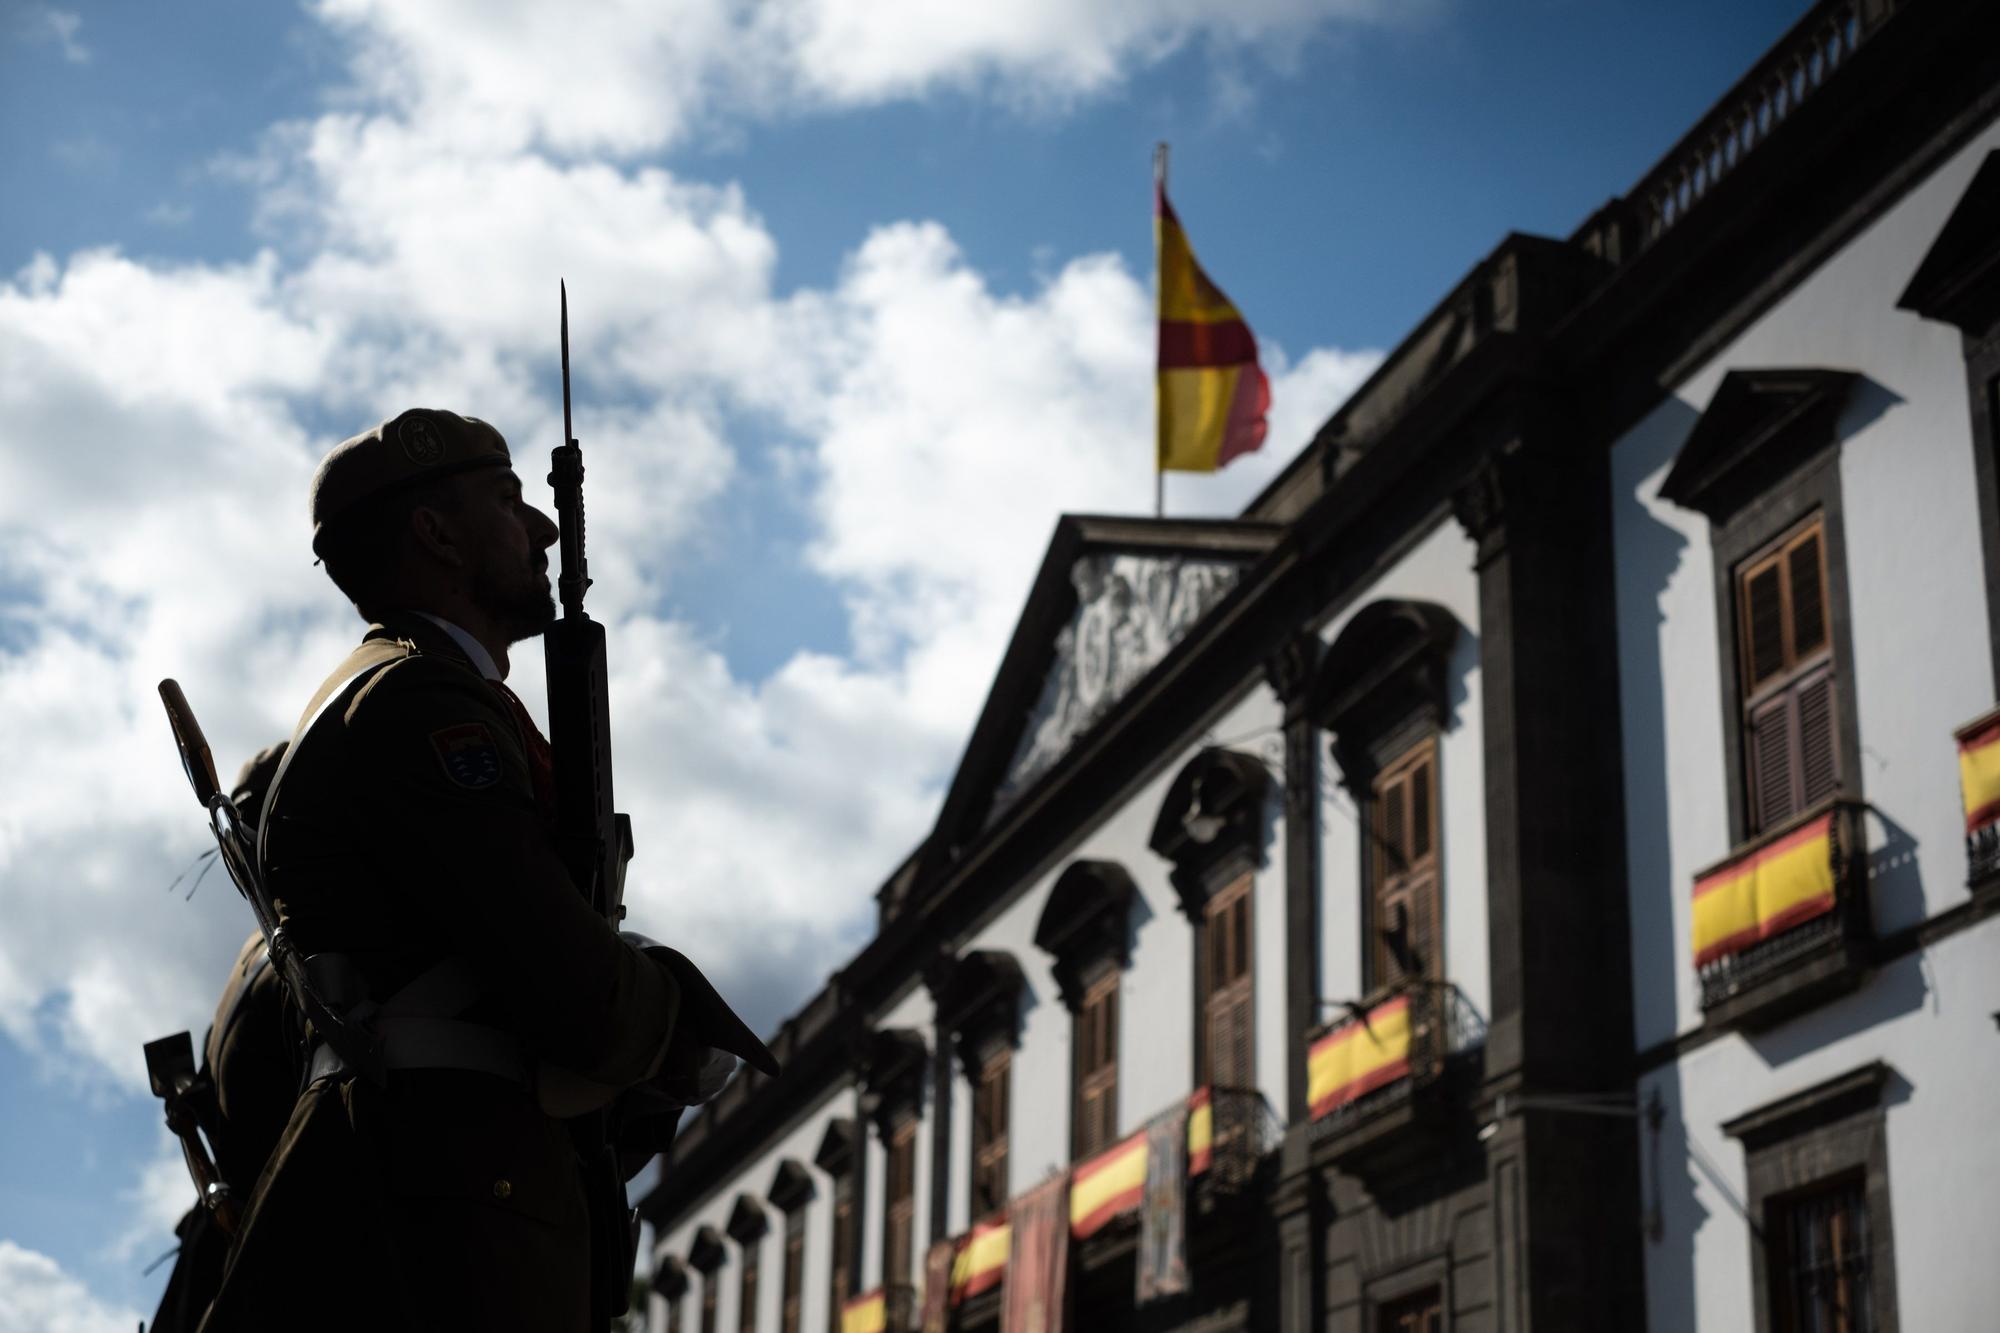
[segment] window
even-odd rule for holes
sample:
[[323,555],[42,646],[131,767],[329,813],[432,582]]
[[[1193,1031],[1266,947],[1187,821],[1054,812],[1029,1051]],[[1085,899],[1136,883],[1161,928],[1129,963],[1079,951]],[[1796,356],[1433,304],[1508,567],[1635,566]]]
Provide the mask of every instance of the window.
[[885,1286],[907,1285],[910,1281],[913,1259],[914,1183],[916,1122],[913,1118],[902,1121],[893,1129],[889,1143],[885,1215],[883,1280]]
[[1767,1210],[1772,1328],[1780,1333],[1872,1333],[1877,1327],[1873,1315],[1868,1218],[1864,1178],[1858,1173],[1844,1180],[1770,1203]]
[[1376,1326],[1379,1333],[1443,1333],[1443,1307],[1440,1290],[1432,1287],[1380,1307]]
[[1723,1124],[1722,1131],[1742,1144],[1745,1156],[1746,1212],[1758,1223],[1749,1241],[1756,1333],[1896,1333],[1898,1323],[1884,1093],[1893,1086],[1907,1086],[1890,1066],[1876,1061]]
[[717,1333],[719,1276],[711,1271],[704,1274],[703,1281],[701,1320],[701,1333]]
[[761,1239],[748,1242],[743,1245],[741,1260],[739,1313],[738,1326],[742,1333],[754,1333],[756,1326]]
[[679,1333],[681,1301],[680,1296],[664,1297],[665,1311],[665,1333]]
[[1742,700],[1747,826],[1752,835],[1770,829],[1836,793],[1840,783],[1837,709],[1827,602],[1826,542],[1822,517],[1815,515],[1739,565],[1736,577],[1737,638]]
[[1442,977],[1438,839],[1437,760],[1435,738],[1428,738],[1410,748],[1383,769],[1372,783],[1370,857],[1369,981],[1374,988],[1386,988],[1414,976]]
[[1254,1008],[1251,903],[1252,876],[1247,873],[1209,899],[1204,912],[1203,991],[1204,1040],[1202,1082],[1220,1088],[1254,1087]]
[[787,1213],[784,1244],[781,1295],[781,1333],[800,1333],[806,1208],[799,1206]]
[[854,1293],[853,1283],[858,1233],[855,1223],[854,1175],[851,1170],[838,1175],[834,1188],[831,1247],[829,1326],[830,1333],[840,1333],[842,1309]]
[[1111,1146],[1117,1139],[1118,997],[1122,973],[1114,968],[1088,986],[1074,1019],[1075,1101],[1073,1113],[1073,1160],[1082,1161]]
[[973,1089],[971,1204],[975,1220],[990,1216],[1006,1206],[1008,1198],[1008,1157],[1011,1054],[1004,1048],[991,1054],[982,1066]]

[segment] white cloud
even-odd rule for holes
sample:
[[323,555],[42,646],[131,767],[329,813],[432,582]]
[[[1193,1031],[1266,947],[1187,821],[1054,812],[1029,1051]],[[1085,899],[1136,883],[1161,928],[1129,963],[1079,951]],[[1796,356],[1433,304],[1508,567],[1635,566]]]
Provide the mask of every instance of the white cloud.
[[493,149],[539,143],[564,154],[597,151],[628,155],[674,144],[717,123],[824,108],[875,105],[947,90],[994,96],[1007,103],[1045,110],[1110,92],[1132,74],[1198,41],[1284,69],[1311,35],[1343,25],[1407,22],[1434,9],[1437,0],[1022,0],[1007,4],[942,4],[929,0],[687,0],[667,6],[634,0],[565,9],[523,0],[427,0],[318,0],[317,15],[354,41],[358,92],[459,144]]
[[53,1258],[0,1238],[0,1333],[129,1333],[142,1317],[137,1311],[111,1306],[97,1299],[80,1280],[63,1271]]
[[12,23],[15,39],[29,43],[54,43],[66,62],[79,65],[91,63],[92,53],[78,38],[82,22],[81,14],[44,4],[30,3],[17,7]]
[[[871,891],[923,832],[1061,511],[1144,512],[1150,504],[1151,302],[1144,285],[1113,255],[1070,258],[1027,293],[995,292],[936,223],[888,223],[860,241],[832,288],[776,292],[777,242],[737,187],[523,146],[623,152],[674,138],[698,112],[717,71],[707,45],[749,21],[721,0],[664,24],[649,7],[550,16],[541,8],[397,6],[326,0],[319,12],[355,37],[365,100],[274,131],[241,172],[263,206],[273,245],[240,264],[145,264],[108,249],[38,257],[0,289],[0,730],[32,763],[0,774],[0,1029],[78,1076],[139,1085],[142,1041],[202,1024],[249,915],[219,875],[188,905],[164,886],[203,844],[152,690],[161,675],[184,680],[224,769],[281,734],[358,626],[304,551],[306,478],[331,439],[415,402],[464,407],[500,424],[532,477],[556,434],[551,278],[568,277],[591,502],[595,612],[611,624],[620,801],[638,825],[633,924],[686,944],[759,1024],[795,1006],[868,927]],[[1237,40],[1366,6],[1266,0],[1231,7],[1180,0],[1160,8],[1039,6],[940,36],[922,23],[851,85],[814,84],[810,43],[844,25],[880,45],[865,11],[799,4],[759,17],[748,62],[787,25],[793,88],[850,101],[1045,65],[1050,41],[1066,44],[1058,82],[1077,93],[1196,35]],[[814,536],[806,558],[848,615],[853,658],[801,652],[760,681],[738,679],[699,628],[664,615],[684,552],[730,503],[750,453],[773,433]],[[1276,472],[1373,359],[1319,348],[1290,366],[1271,348],[1277,402],[1268,448],[1213,478],[1173,479],[1171,512],[1232,513]],[[516,654],[524,696],[541,690],[538,653]],[[686,67],[685,84],[638,74]]]
[[135,1182],[118,1194],[127,1216],[126,1225],[104,1250],[105,1261],[118,1265],[149,1261],[175,1245],[175,1229],[183,1215],[199,1201],[179,1143],[162,1124],[153,1156],[144,1163]]

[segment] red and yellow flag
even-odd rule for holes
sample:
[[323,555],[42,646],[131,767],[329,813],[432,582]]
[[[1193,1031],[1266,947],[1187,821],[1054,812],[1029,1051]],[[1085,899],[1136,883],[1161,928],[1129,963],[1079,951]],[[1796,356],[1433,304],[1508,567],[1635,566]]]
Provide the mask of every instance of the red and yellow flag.
[[962,1241],[953,1261],[950,1288],[950,1303],[953,1307],[998,1285],[1004,1275],[1011,1246],[1011,1228],[1006,1220],[978,1224]]
[[1329,1032],[1311,1045],[1308,1060],[1308,1093],[1311,1118],[1316,1119],[1410,1073],[1411,1032],[1408,996],[1399,996],[1371,1009],[1364,1020],[1354,1019]]
[[1191,1177],[1204,1173],[1210,1166],[1213,1141],[1213,1111],[1211,1090],[1204,1086],[1190,1097],[1187,1132],[1187,1146],[1188,1154],[1187,1175]]
[[886,1328],[886,1294],[884,1289],[878,1289],[847,1301],[842,1308],[840,1320],[840,1333],[883,1333]]
[[1962,729],[1957,734],[1963,806],[1968,836],[1987,826],[2000,821],[2000,712],[1994,712]]
[[1092,1235],[1116,1216],[1137,1209],[1144,1192],[1148,1153],[1146,1132],[1142,1129],[1112,1148],[1077,1166],[1072,1174],[1069,1199],[1071,1234],[1078,1240]]
[[1693,951],[1697,967],[1771,937],[1835,908],[1835,889],[1831,843],[1833,815],[1832,811],[1769,843],[1697,877],[1693,892]]
[[1264,441],[1270,397],[1268,381],[1259,365],[1255,338],[1237,310],[1201,269],[1168,200],[1163,181],[1155,179],[1156,248],[1158,264],[1157,469],[1211,473],[1237,456],[1257,450]]

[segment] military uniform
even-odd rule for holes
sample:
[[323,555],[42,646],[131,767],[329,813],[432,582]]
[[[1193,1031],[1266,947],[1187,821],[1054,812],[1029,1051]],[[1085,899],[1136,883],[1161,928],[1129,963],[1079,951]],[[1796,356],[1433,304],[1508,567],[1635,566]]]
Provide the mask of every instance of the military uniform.
[[[323,1046],[255,1193],[207,1330],[337,1328],[583,1330],[589,1323],[590,1226],[575,1154],[553,1086],[621,1088],[654,1078],[666,1063],[684,991],[675,969],[624,940],[584,900],[559,859],[546,822],[546,745],[517,703],[484,673],[448,627],[414,612],[379,622],[315,695],[266,812],[261,862],[284,927],[302,954],[343,959],[328,985],[381,1039],[381,1078],[363,1077]],[[394,453],[399,418],[358,441],[374,479],[328,478],[341,446],[315,483],[315,517],[328,490],[380,490],[400,479],[507,460],[497,432],[449,414],[427,413]],[[697,1009],[720,1002],[695,981]]]

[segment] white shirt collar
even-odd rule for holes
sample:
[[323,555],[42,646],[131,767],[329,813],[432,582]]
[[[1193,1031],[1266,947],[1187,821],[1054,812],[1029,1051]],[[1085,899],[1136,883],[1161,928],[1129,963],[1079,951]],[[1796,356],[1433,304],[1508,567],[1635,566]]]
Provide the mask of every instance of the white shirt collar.
[[484,646],[468,632],[452,622],[426,612],[416,611],[418,615],[431,622],[447,633],[466,655],[474,667],[488,680],[499,681],[503,679],[492,656]]

